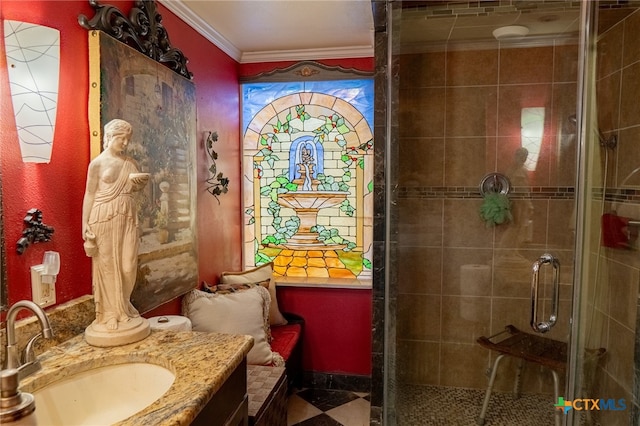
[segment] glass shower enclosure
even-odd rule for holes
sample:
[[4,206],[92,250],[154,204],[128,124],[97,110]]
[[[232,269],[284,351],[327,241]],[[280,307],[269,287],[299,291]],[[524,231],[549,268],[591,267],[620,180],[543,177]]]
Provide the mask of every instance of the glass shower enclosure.
[[[376,207],[375,235],[381,236],[384,270],[374,277],[374,325],[384,325],[374,348],[373,374],[372,423],[390,425],[467,424],[471,425],[638,424],[638,287],[640,280],[640,148],[640,48],[636,42],[640,29],[639,3],[627,1],[425,1],[373,2],[376,22],[377,93],[386,93],[378,102],[376,135],[377,161],[376,183],[381,195]],[[550,366],[530,342],[548,345],[561,361]],[[511,353],[502,341],[514,335],[527,343]],[[490,378],[495,371],[491,395],[485,399]]]

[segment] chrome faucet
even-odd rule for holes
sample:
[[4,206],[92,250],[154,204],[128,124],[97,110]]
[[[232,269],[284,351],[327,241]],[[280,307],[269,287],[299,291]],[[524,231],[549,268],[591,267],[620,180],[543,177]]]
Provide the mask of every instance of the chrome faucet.
[[[17,369],[19,373],[20,379],[26,377],[40,369],[40,364],[33,352],[33,346],[36,339],[40,337],[51,338],[53,334],[47,315],[41,307],[32,301],[26,300],[21,300],[12,305],[8,311],[6,321],[6,334],[7,338],[6,353],[6,357],[4,369]],[[22,357],[20,357],[15,334],[15,323],[18,312],[23,309],[30,310],[37,318],[40,324],[41,331],[30,339],[23,352]]]

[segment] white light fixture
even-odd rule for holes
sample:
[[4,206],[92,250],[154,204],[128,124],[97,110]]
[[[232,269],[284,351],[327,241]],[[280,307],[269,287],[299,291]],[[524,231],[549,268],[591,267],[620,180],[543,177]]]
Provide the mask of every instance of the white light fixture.
[[12,102],[23,162],[49,163],[51,157],[56,117],[59,80],[60,48],[60,33],[56,29],[25,22],[4,20],[5,49]]
[[527,27],[518,25],[508,26],[500,27],[494,30],[493,35],[496,40],[507,40],[518,39],[524,37],[529,33],[529,29]]

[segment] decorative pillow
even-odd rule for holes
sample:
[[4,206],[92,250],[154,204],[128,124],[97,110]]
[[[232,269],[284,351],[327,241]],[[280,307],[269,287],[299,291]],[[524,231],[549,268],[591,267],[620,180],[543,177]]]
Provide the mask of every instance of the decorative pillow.
[[276,284],[273,278],[273,262],[249,270],[238,272],[223,272],[221,275],[219,289],[221,285],[230,284],[259,284],[268,289],[271,297],[271,302],[269,312],[269,321],[271,326],[287,324],[287,321],[282,314],[279,309],[276,293]]
[[193,330],[198,331],[250,335],[254,340],[254,345],[247,355],[247,363],[255,365],[267,365],[284,366],[284,360],[278,353],[272,351],[268,341],[269,331],[268,317],[270,296],[266,289],[259,286],[242,291],[224,294],[220,293],[208,293],[198,290],[193,290],[185,295],[182,304],[183,315],[187,316],[191,321]]
[[[226,294],[249,289],[254,287],[259,284],[253,283],[231,284],[219,284],[215,285],[204,281],[202,283],[202,290],[209,293],[217,293]],[[264,286],[263,283],[259,283],[263,288],[268,288],[268,280]]]
[[[223,284],[213,285],[204,281],[202,283],[202,290],[208,293],[217,294],[227,294],[242,291],[253,288],[257,286],[260,286],[267,290],[269,281],[261,283],[252,283],[230,284]],[[270,325],[267,321],[266,328],[267,336],[267,340],[270,344],[272,341],[272,337]],[[269,302],[269,310],[271,307],[271,302]]]

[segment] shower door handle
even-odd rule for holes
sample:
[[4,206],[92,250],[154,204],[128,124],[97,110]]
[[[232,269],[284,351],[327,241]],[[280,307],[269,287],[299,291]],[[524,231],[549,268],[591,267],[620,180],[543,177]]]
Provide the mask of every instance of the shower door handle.
[[[532,270],[531,297],[531,320],[530,324],[533,330],[539,333],[546,333],[555,325],[558,313],[559,285],[560,265],[558,260],[554,258],[551,254],[543,254],[540,258],[533,263]],[[552,313],[547,321],[538,322],[538,304],[539,272],[541,267],[548,262],[553,268],[553,283],[552,306]]]

